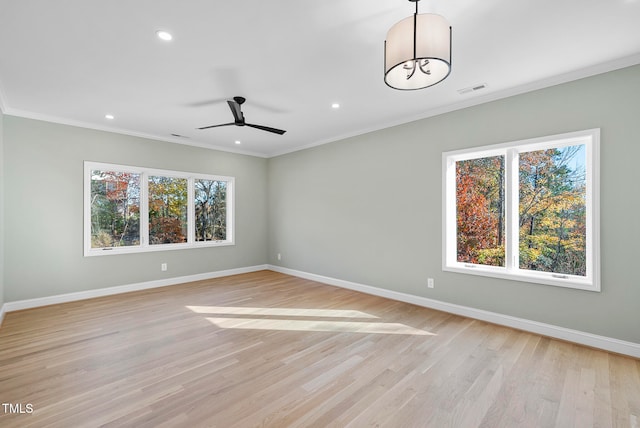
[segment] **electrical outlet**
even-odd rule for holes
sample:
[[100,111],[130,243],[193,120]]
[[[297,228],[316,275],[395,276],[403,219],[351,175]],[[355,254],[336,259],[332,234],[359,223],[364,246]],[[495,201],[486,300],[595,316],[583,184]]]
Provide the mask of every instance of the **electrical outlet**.
[[281,260],[281,253],[277,253],[277,260]]
[[432,278],[428,278],[427,284],[428,288],[434,288],[435,284],[434,286],[434,279]]
[[167,263],[162,263],[161,266],[161,271],[167,271]]

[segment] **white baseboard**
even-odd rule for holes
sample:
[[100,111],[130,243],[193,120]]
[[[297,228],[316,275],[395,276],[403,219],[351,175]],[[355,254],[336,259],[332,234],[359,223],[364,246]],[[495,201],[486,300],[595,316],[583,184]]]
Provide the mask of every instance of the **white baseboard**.
[[459,305],[422,297],[338,279],[295,270],[273,265],[268,265],[268,269],[278,272],[368,294],[413,304],[420,306],[514,328],[583,345],[634,357],[640,359],[640,344],[579,331],[544,323]]
[[609,351],[640,358],[640,344],[593,334],[539,322],[422,297],[338,279],[272,265],[267,264],[157,280],[65,294],[10,302],[6,302],[0,308],[0,325],[8,312],[123,293],[180,284],[184,283],[264,270],[270,270],[338,287],[399,301],[510,327]]
[[174,285],[190,282],[252,272],[269,269],[268,265],[258,265],[255,266],[218,271],[150,281],[78,292],[39,298],[8,302],[3,305],[1,313],[14,311],[62,303],[99,297],[129,292]]

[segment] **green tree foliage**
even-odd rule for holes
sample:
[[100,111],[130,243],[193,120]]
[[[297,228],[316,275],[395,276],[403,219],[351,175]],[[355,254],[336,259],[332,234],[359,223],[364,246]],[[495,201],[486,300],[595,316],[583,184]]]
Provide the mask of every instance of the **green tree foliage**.
[[187,228],[188,180],[183,178],[179,178],[159,176],[150,176],[148,181],[149,191],[149,238],[150,244],[162,244],[187,242]]
[[521,153],[519,164],[520,198],[519,215],[519,234],[520,268],[532,270],[584,276],[586,272],[586,192],[584,164],[584,152],[581,145],[559,149],[553,149]]
[[92,174],[91,187],[91,230],[92,248],[99,248],[138,245],[140,241],[140,231],[139,182],[140,178],[139,174],[94,170]]

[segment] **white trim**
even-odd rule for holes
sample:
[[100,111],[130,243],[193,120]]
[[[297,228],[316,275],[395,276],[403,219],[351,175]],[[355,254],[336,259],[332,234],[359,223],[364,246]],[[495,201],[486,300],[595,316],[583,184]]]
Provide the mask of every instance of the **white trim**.
[[[235,245],[235,232],[234,228],[235,210],[235,177],[150,168],[145,167],[105,163],[84,160],[84,216],[83,220],[84,234],[84,257],[103,256],[136,253],[201,248],[206,248]],[[114,171],[139,175],[139,213],[140,217],[139,234],[139,244],[130,246],[92,248],[92,233],[91,192],[93,179],[92,170],[99,170]],[[158,176],[175,178],[187,180],[187,194],[188,198],[187,207],[187,241],[179,243],[151,245],[149,239],[149,178],[153,176]],[[195,232],[194,181],[201,179],[226,182],[226,239],[222,241],[196,241]]]
[[17,109],[10,107],[6,97],[2,97],[2,87],[0,83],[0,107],[4,114],[14,116],[71,126],[153,140],[251,156],[262,158],[271,158],[343,140],[349,138],[408,123],[482,104],[562,84],[640,64],[640,52],[632,55],[593,65],[521,85],[489,93],[485,95],[466,99],[456,103],[431,109],[415,115],[396,120],[381,122],[373,126],[364,128],[308,143],[300,146],[266,152],[258,152],[223,146],[215,145],[195,140],[188,140],[146,133],[120,128],[66,118],[40,113]]
[[6,303],[1,306],[0,307],[0,326],[1,328],[4,318],[5,314],[8,310],[6,308],[7,303],[6,305]]
[[343,280],[268,264],[253,266],[151,281],[52,296],[9,302],[0,307],[0,326],[5,313],[44,306],[118,294],[180,284],[188,282],[210,279],[265,270],[269,270],[318,282],[325,284],[407,303],[509,327],[604,350],[634,357],[640,359],[640,344],[525,319],[408,294]]
[[492,323],[542,335],[633,357],[640,358],[640,343],[630,342],[539,322],[497,313],[408,294],[338,279],[305,272],[273,265],[268,265],[268,269],[281,273],[303,278],[326,284],[403,302]]
[[[600,292],[599,237],[599,188],[600,128],[584,130],[523,140],[442,152],[442,238],[443,242],[442,255],[442,270],[446,271],[529,282],[596,292]],[[519,197],[518,154],[530,151],[571,146],[584,145],[586,150],[585,157],[586,179],[586,276],[568,275],[559,275],[555,273],[520,269],[518,264],[519,256],[518,242],[519,242],[518,215]],[[506,213],[505,266],[491,266],[467,263],[457,261],[456,202],[456,161],[498,156],[504,157],[505,171],[505,183]]]
[[248,267],[231,269],[191,275],[117,286],[84,291],[44,297],[8,302],[4,304],[3,309],[9,312],[81,300],[149,289],[174,285],[190,282],[210,279],[265,270],[269,270],[268,265],[258,265]]
[[264,153],[216,145],[203,142],[196,140],[187,140],[177,137],[170,137],[162,135],[149,134],[128,129],[109,126],[105,126],[100,124],[82,121],[30,111],[10,108],[5,101],[5,114],[13,116],[53,123],[98,131],[102,131],[106,132],[134,137],[190,146],[237,154],[263,158],[269,157]]
[[[0,86],[0,113],[4,114],[8,114],[5,112],[7,111],[6,102],[6,97],[4,94],[1,83]],[[0,321],[1,323],[1,319]]]
[[629,56],[575,70],[569,72],[516,86],[472,98],[468,98],[458,102],[424,111],[416,115],[405,117],[401,119],[380,122],[373,126],[342,134],[303,145],[269,153],[264,157],[271,158],[335,142],[365,134],[389,128],[459,110],[526,93],[594,76],[640,64],[640,52]]

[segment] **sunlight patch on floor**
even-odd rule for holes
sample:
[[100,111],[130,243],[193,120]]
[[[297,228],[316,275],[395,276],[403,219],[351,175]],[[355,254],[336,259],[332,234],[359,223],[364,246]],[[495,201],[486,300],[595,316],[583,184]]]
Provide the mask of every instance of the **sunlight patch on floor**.
[[351,333],[384,334],[412,335],[427,336],[434,336],[434,334],[399,323],[352,322],[338,321],[317,321],[295,320],[232,318],[217,318],[207,317],[206,319],[219,328],[229,329],[296,331],[333,332],[338,333],[347,332]]
[[353,310],[306,309],[304,308],[262,308],[240,307],[199,306],[186,306],[187,308],[196,313],[226,315],[246,315],[269,316],[276,316],[317,317],[346,318],[362,318],[377,319],[378,317],[364,312]]

